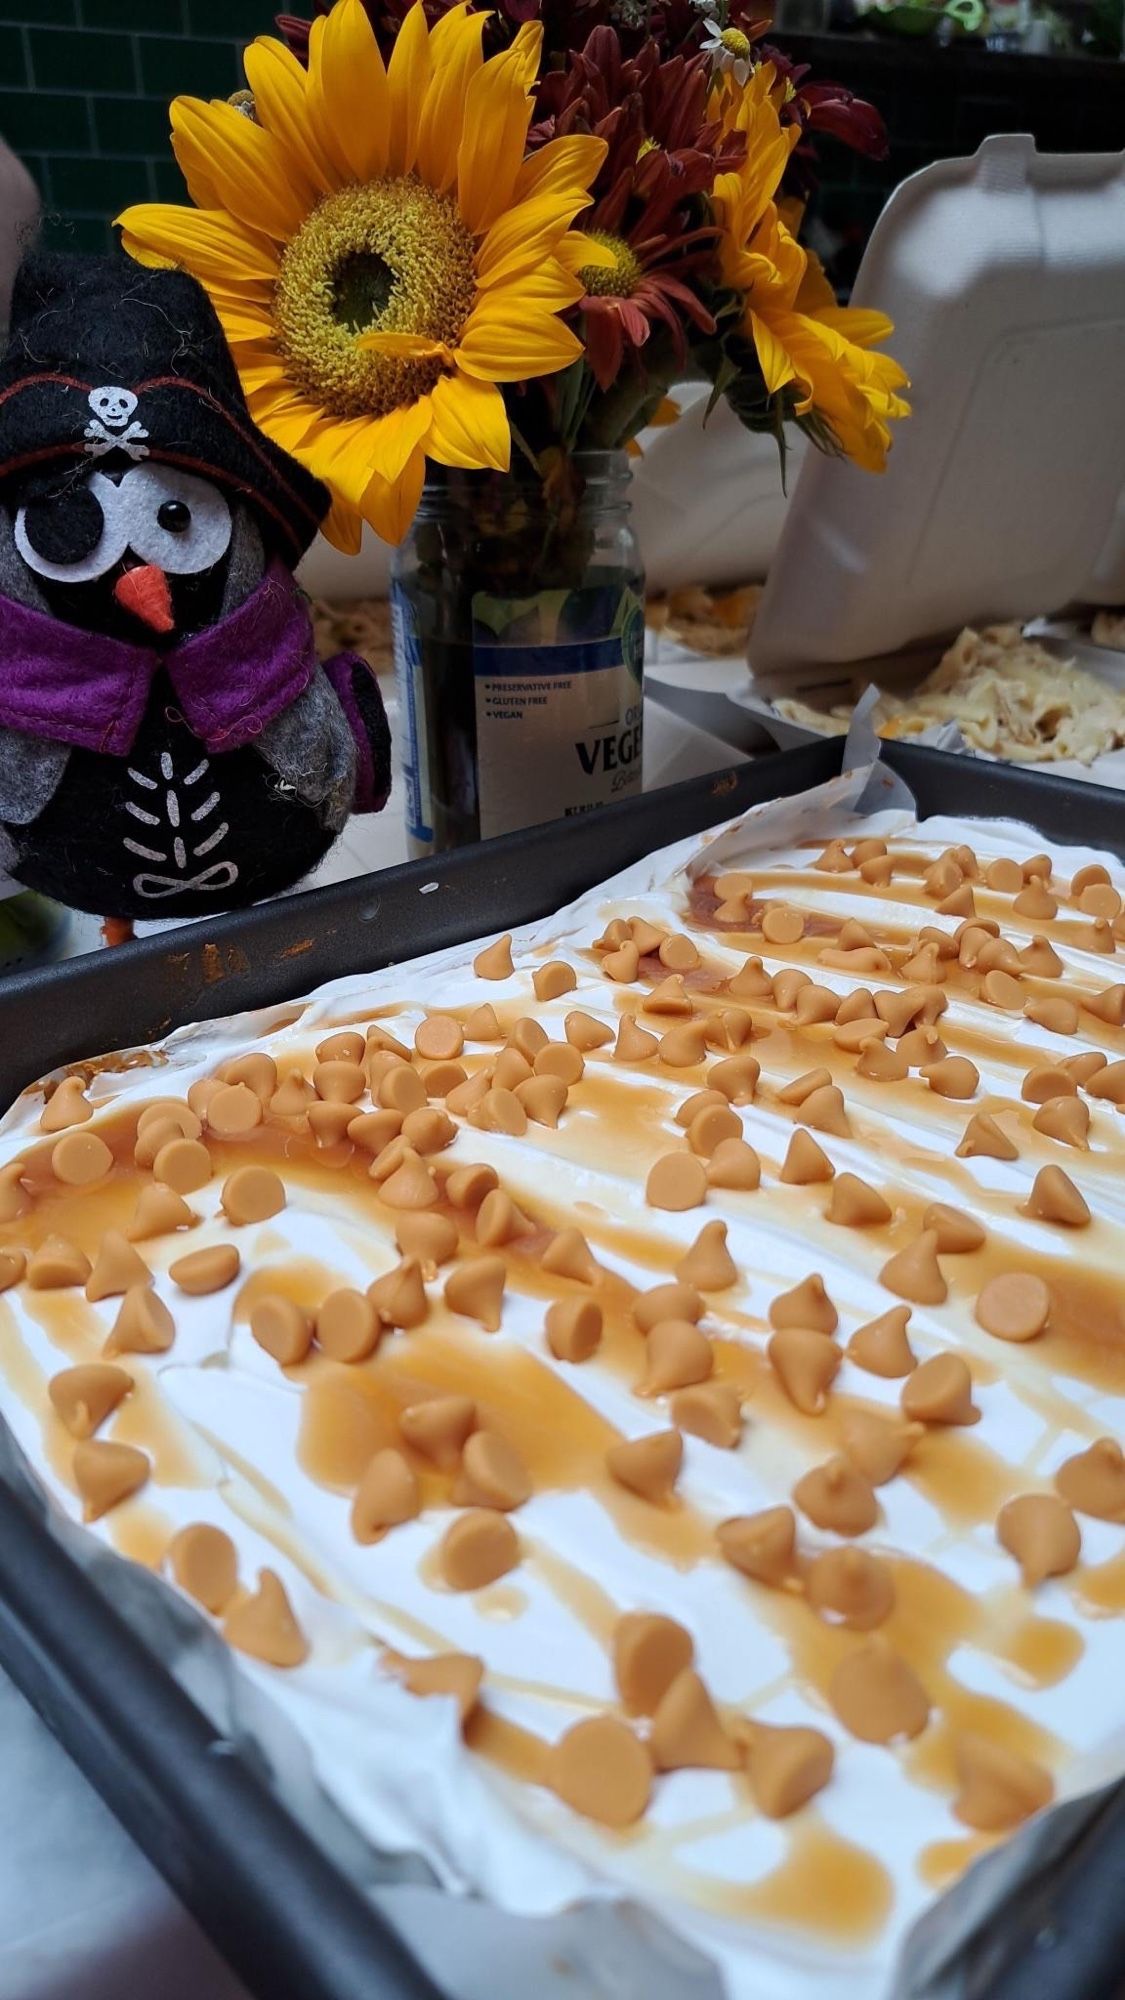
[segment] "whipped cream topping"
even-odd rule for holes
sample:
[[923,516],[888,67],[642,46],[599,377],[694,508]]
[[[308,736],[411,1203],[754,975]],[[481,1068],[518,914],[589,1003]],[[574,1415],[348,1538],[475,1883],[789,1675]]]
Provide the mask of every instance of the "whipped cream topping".
[[[736,1114],[763,1164],[760,1189],[709,1192],[703,1206],[672,1214],[645,1201],[650,1167],[685,1141],[674,1115],[715,1058],[683,1070],[591,1052],[556,1130],[534,1123],[519,1137],[462,1126],[442,1165],[483,1161],[542,1231],[577,1225],[606,1273],[607,1340],[580,1366],[555,1360],[543,1335],[548,1303],[578,1290],[504,1245],[510,1273],[499,1334],[448,1312],[434,1283],[428,1321],[354,1368],[318,1356],[283,1372],[249,1333],[253,1300],[276,1290],[312,1309],[337,1285],[366,1286],[397,1263],[393,1215],[355,1164],[270,1140],[267,1159],[287,1181],[287,1207],[263,1223],[232,1226],[218,1205],[222,1180],[263,1145],[214,1143],[215,1179],[188,1197],[201,1226],[139,1245],[177,1329],[168,1353],[124,1358],[137,1386],[99,1433],[150,1454],[151,1482],[91,1529],[124,1553],[159,1566],[176,1529],[210,1521],[233,1537],[244,1585],[265,1565],[281,1576],[311,1654],[286,1671],[239,1659],[303,1734],[324,1787],[378,1847],[422,1854],[443,1884],[523,1914],[554,1912],[583,1897],[628,1894],[719,1965],[733,1999],[885,1991],[911,1922],[990,1841],[951,1814],[957,1737],[980,1733],[1049,1770],[1059,1795],[1109,1777],[1099,1752],[1121,1722],[1119,1613],[1125,1608],[1125,1537],[1114,1523],[1081,1516],[1081,1565],[1027,1592],[994,1524],[1006,1500],[1051,1487],[1058,1466],[1101,1436],[1125,1436],[1125,1314],[1120,1305],[1122,1111],[1095,1099],[1086,1152],[1036,1131],[1023,1076],[1089,1049],[1125,1056],[1125,1032],[1084,1010],[1076,1034],[1060,1035],[949,984],[940,1039],[980,1071],[971,1102],[940,1096],[915,1069],[903,1082],[864,1077],[827,1022],[799,1029],[792,1013],[749,999],[762,1083]],[[311,1073],[316,1045],[336,1029],[380,1022],[407,1045],[428,1012],[463,1017],[487,1000],[507,1027],[532,1014],[556,1041],[574,1008],[616,1025],[640,1006],[653,979],[611,984],[591,946],[616,917],[637,918],[693,938],[712,977],[730,976],[754,953],[770,975],[793,965],[838,994],[905,983],[819,963],[849,919],[896,947],[925,926],[956,931],[923,890],[921,864],[966,841],[981,861],[1051,854],[1056,917],[1019,917],[1010,895],[973,883],[977,909],[1019,948],[1043,934],[1064,961],[1060,980],[1026,979],[1027,993],[1095,994],[1114,984],[1114,957],[1091,948],[1092,918],[1064,899],[1075,870],[1110,857],[1048,847],[1028,827],[883,814],[829,825],[849,841],[882,837],[899,866],[889,887],[813,869],[823,830],[748,855],[754,901],[806,912],[804,937],[771,945],[755,921],[716,924],[709,870],[737,868],[739,831],[672,847],[514,939],[511,976],[482,982],[471,946],[326,987],[303,1006],[181,1032],[150,1067],[98,1068],[87,1088],[102,1135],[252,1048]],[[824,1416],[801,1415],[766,1358],[771,1302],[816,1271],[840,1317],[837,1343],[899,1301],[878,1276],[937,1201],[971,1213],[987,1233],[981,1250],[941,1257],[949,1298],[911,1311],[909,1338],[919,1362],[952,1350],[969,1362],[978,1424],[929,1430],[897,1477],[877,1489],[878,1521],[855,1545],[889,1560],[898,1600],[883,1633],[916,1670],[933,1706],[927,1729],[893,1748],[858,1740],[838,1720],[825,1694],[834,1666],[866,1638],[820,1619],[799,1596],[750,1583],[719,1556],[715,1525],[787,1501],[797,1481],[840,1449],[840,1424],[851,1408],[897,1412],[901,1385],[842,1361]],[[691,1630],[699,1672],[723,1714],[816,1727],[836,1746],[831,1782],[790,1821],[762,1818],[740,1773],[682,1769],[659,1776],[646,1818],[622,1835],[583,1820],[538,1782],[545,1746],[581,1717],[617,1708],[609,1642],[627,1611],[664,1612]],[[536,1490],[514,1516],[523,1560],[498,1583],[464,1595],[442,1586],[436,1549],[456,1510],[442,1503],[365,1547],[349,1531],[350,1496],[371,1453],[387,1442],[387,1408],[432,1390],[471,1393],[491,1424],[521,1446]],[[718,1373],[744,1393],[744,1436],[732,1452],[687,1435],[676,1504],[654,1510],[604,1476],[606,1446],[668,1427],[668,1400],[637,1397],[644,1345],[627,1318],[628,1290],[660,1284],[714,1216],[726,1222],[738,1283],[706,1298]],[[120,1303],[16,1287],[0,1298],[0,1408],[48,1487],[77,1516],[70,1441],[51,1411],[45,1385],[61,1368],[97,1358]],[[893,1219],[870,1229],[827,1221],[828,1185],[785,1185],[778,1174],[802,1111],[779,1095],[791,1080],[823,1064],[844,1093],[849,1133],[814,1132],[837,1174],[852,1173],[885,1196]],[[141,1179],[127,1163],[98,1188],[41,1193],[32,1214],[0,1226],[0,1249],[60,1230],[88,1251],[131,1213]],[[454,1701],[411,1697],[385,1667],[384,1650],[476,1653],[486,1664],[481,1707],[462,1740]],[[987,1279],[1015,1268],[1044,1274],[1058,1308],[1046,1337],[1020,1346],[990,1337],[972,1310]],[[236,1242],[241,1276],[217,1295],[185,1297],[166,1273],[184,1251]],[[1061,1165],[1082,1190],[1093,1220],[1075,1231],[1023,1212],[1037,1172]],[[0,1169],[41,1149],[42,1093],[28,1092],[0,1128]],[[1018,1157],[955,1156],[964,1126],[979,1111],[998,1118]],[[575,989],[540,1001],[532,973],[558,958],[574,967]],[[799,1545],[810,1558],[841,1543],[800,1515]],[[470,1042],[462,1062],[471,1072],[498,1052]]]

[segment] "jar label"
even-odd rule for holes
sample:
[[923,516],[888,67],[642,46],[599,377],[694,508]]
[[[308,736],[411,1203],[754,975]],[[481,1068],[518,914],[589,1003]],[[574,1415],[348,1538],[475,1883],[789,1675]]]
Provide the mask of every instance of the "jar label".
[[429,804],[430,794],[422,657],[417,626],[409,598],[396,582],[391,591],[391,620],[401,733],[402,774],[406,797],[405,816],[408,834],[419,843],[430,843],[433,838]]
[[[619,597],[608,637],[570,637],[551,643],[513,643],[510,626],[499,643],[484,635],[497,630],[498,601],[479,595],[474,602],[473,658],[480,835],[485,839],[554,818],[570,817],[641,790],[643,703],[642,691],[643,613],[633,591]],[[586,593],[565,593],[569,608]]]

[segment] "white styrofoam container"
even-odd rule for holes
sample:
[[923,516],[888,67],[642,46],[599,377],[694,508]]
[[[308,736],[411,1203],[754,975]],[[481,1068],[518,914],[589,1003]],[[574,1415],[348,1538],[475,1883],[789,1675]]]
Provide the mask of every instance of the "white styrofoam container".
[[810,451],[805,460],[753,629],[750,659],[758,694],[796,693],[832,680],[831,668],[879,662],[877,678],[886,685],[911,675],[910,661],[893,666],[885,656],[914,653],[914,673],[935,661],[944,642],[966,624],[1040,615],[1076,602],[1125,603],[1125,155],[1040,155],[1029,136],[987,138],[973,159],[939,162],[909,179],[894,193],[872,236],[857,283],[854,303],[876,306],[896,322],[890,348],[911,376],[913,416],[898,427],[888,470],[880,479]]

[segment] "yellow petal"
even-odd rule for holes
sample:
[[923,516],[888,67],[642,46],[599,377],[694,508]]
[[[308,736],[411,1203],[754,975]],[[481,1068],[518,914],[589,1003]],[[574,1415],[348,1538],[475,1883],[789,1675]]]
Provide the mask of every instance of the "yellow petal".
[[451,360],[452,354],[446,343],[423,335],[383,331],[372,329],[355,335],[355,344],[358,349],[400,359],[432,359]]
[[362,508],[363,516],[384,540],[395,546],[400,545],[411,525],[421,496],[425,472],[425,455],[420,449],[408,464],[399,480],[391,485],[377,478],[372,480],[365,494]]
[[568,191],[558,196],[540,196],[510,208],[492,225],[479,248],[476,259],[477,279],[482,288],[487,288],[535,265],[545,254],[560,255],[565,232],[577,209],[588,204],[589,196]]
[[428,454],[442,464],[463,468],[509,470],[511,445],[509,421],[501,392],[494,384],[475,381],[466,376],[443,377],[433,391],[431,424],[427,446]]
[[509,49],[484,65],[474,78],[467,93],[458,162],[459,205],[469,229],[480,234],[510,206],[524,154],[531,113],[531,101],[526,73],[527,41],[517,42]]
[[389,483],[397,481],[428,434],[432,421],[432,398],[427,394],[371,423],[368,449],[369,471]]
[[287,48],[274,38],[262,36],[246,48],[243,59],[247,83],[254,96],[256,120],[285,148],[287,155],[296,163],[310,185],[323,195],[335,189],[339,178],[333,159],[325,152],[307,108],[307,72]]
[[267,284],[275,282],[280,262],[269,239],[245,227],[222,211],[203,211],[166,204],[137,204],[116,218],[124,233],[124,248],[144,263],[154,255],[189,272],[206,285],[213,281],[231,288],[249,282]]
[[360,551],[362,540],[362,518],[345,501],[335,499],[321,527],[321,533],[330,544],[340,552],[349,556],[357,555]]
[[555,373],[583,355],[582,342],[554,316],[538,312],[528,315],[516,325],[505,315],[489,315],[479,311],[474,313],[457,351],[458,365],[466,372],[484,381],[511,382]]
[[571,190],[578,194],[589,189],[607,156],[608,146],[604,140],[591,136],[580,135],[555,139],[540,148],[521,164],[514,192],[516,202],[524,202],[538,195],[558,194]]
[[388,70],[390,91],[389,100],[388,170],[392,176],[410,173],[416,163],[421,116],[432,74],[428,32],[422,0],[415,0],[397,35]]
[[480,293],[475,310],[487,318],[498,316],[518,316],[528,310],[562,312],[582,299],[586,289],[581,280],[564,268],[554,255],[543,255],[533,268],[522,271]]
[[769,324],[759,313],[751,312],[750,327],[767,393],[773,395],[794,378],[795,371],[786,349]]
[[440,193],[445,193],[455,184],[465,105],[469,88],[483,64],[482,40],[485,21],[484,14],[467,15],[460,7],[443,16],[430,35],[430,53],[435,71],[424,104],[419,125],[416,167],[423,181]]
[[241,222],[283,243],[293,236],[315,202],[317,193],[277,139],[229,105],[207,105],[196,99],[179,98],[172,105],[173,128],[177,142],[177,156],[187,171],[194,198],[194,171],[197,160],[220,199],[213,205],[227,209]]
[[378,179],[386,173],[389,87],[384,63],[370,22],[360,0],[338,0],[327,16],[314,19],[311,30],[307,98],[309,117],[321,152],[335,163],[340,181]]
[[233,347],[243,343],[257,344],[270,339],[274,330],[272,320],[267,312],[255,309],[245,300],[232,304],[217,300],[213,297],[212,302],[216,307],[227,341]]
[[572,230],[556,245],[554,254],[567,270],[575,273],[592,268],[612,268],[616,261],[613,251],[595,238],[580,231]]

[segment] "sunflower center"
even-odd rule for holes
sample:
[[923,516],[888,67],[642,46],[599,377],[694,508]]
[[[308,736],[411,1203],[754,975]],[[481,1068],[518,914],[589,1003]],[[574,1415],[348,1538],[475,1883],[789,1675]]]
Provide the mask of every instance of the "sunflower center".
[[612,254],[614,261],[612,266],[592,265],[584,267],[577,273],[588,295],[628,298],[633,294],[643,275],[643,267],[629,244],[622,237],[597,229],[587,232],[592,241]]
[[722,31],[720,38],[721,44],[725,51],[737,59],[746,59],[751,53],[751,44],[745,33],[736,28],[728,28]]
[[459,339],[476,297],[473,239],[454,205],[412,176],[349,186],[325,198],[310,213],[285,249],[275,292],[275,317],[279,340],[296,383],[331,414],[345,418],[388,413],[431,391],[441,375],[441,358],[401,359],[359,349],[354,336],[371,331],[412,334],[454,347]]

